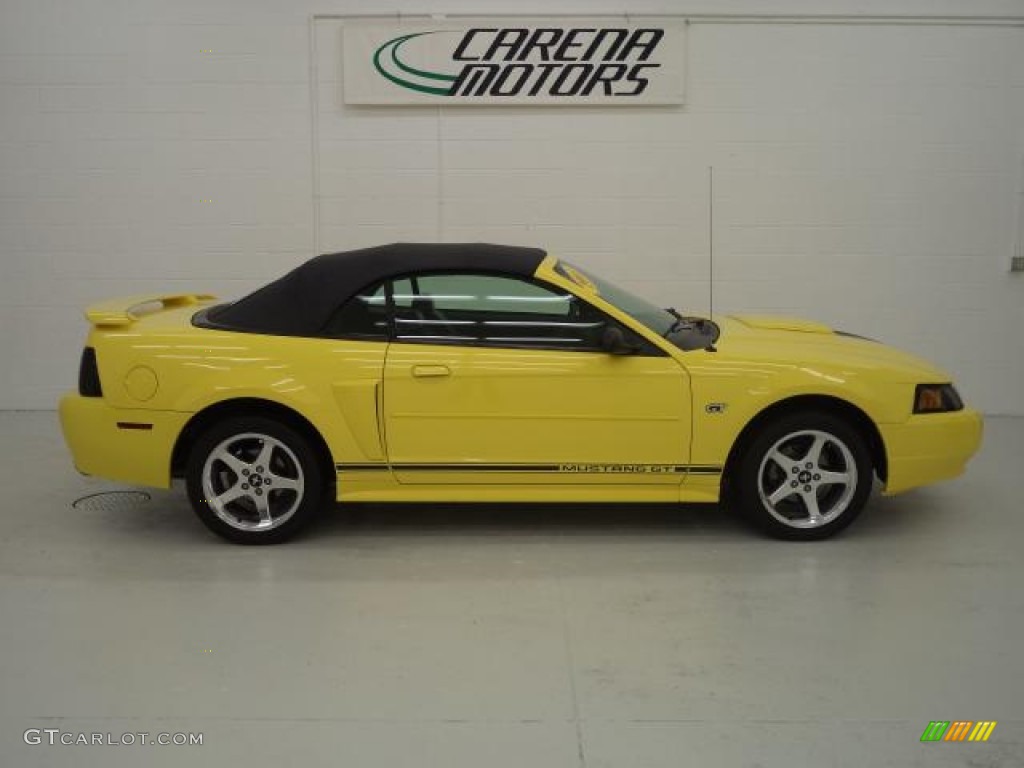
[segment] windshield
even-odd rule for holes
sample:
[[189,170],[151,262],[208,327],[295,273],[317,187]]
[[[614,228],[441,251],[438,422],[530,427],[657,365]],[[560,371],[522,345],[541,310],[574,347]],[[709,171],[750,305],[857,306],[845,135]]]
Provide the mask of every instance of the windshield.
[[555,268],[557,272],[580,286],[597,294],[603,299],[685,351],[696,349],[707,349],[711,351],[720,334],[720,329],[713,321],[697,317],[686,317],[673,308],[663,309],[603,279],[584,272],[569,264],[560,261]]
[[660,335],[665,336],[678,320],[670,311],[658,307],[643,298],[638,297],[619,287],[603,279],[582,271],[566,262],[559,262],[555,270],[579,285],[596,293],[602,298]]

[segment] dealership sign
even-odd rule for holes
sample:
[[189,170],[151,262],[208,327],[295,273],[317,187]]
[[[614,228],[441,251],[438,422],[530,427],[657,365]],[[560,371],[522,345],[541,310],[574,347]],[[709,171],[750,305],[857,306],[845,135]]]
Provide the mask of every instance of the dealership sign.
[[344,101],[349,104],[538,105],[634,105],[683,104],[685,56],[685,23],[679,20],[644,19],[631,21],[620,18],[508,19],[490,18],[409,22],[345,21],[342,32]]

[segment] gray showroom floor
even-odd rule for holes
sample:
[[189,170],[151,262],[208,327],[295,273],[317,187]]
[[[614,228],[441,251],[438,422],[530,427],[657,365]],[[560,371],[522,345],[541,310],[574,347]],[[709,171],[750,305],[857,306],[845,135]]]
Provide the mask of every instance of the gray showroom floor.
[[[245,765],[534,768],[586,766],[1007,766],[1024,764],[1024,507],[1024,419],[990,419],[984,450],[963,479],[893,499],[874,498],[859,524],[836,540],[807,544],[781,543],[756,536],[713,507],[361,507],[336,512],[303,539],[277,548],[239,548],[215,539],[193,519],[180,492],[154,492],[148,504],[70,508],[75,498],[114,486],[81,478],[71,469],[52,413],[0,413],[0,766]],[[59,746],[25,744],[25,729],[58,729],[60,733],[202,732],[203,746]],[[919,743],[928,720],[998,720],[990,743]]]

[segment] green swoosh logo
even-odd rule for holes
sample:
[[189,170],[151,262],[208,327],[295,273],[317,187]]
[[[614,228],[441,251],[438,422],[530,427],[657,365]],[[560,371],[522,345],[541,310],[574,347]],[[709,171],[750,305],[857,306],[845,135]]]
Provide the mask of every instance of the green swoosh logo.
[[[436,33],[437,30],[400,36],[386,42],[375,51],[373,57],[373,64],[378,73],[395,84],[408,89],[433,95],[450,96],[451,84],[457,80],[457,76],[417,69],[400,60],[398,56],[399,49],[409,40],[426,35]],[[442,87],[438,82],[443,82],[449,84]],[[409,78],[419,78],[419,82]]]

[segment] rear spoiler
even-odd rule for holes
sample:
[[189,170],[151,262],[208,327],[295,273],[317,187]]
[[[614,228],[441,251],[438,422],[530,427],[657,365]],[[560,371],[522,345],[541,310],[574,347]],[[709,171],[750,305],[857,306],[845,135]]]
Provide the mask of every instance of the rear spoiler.
[[115,328],[131,326],[139,317],[155,312],[195,305],[215,300],[215,296],[208,294],[152,294],[112,299],[89,306],[85,311],[86,318],[95,328]]

